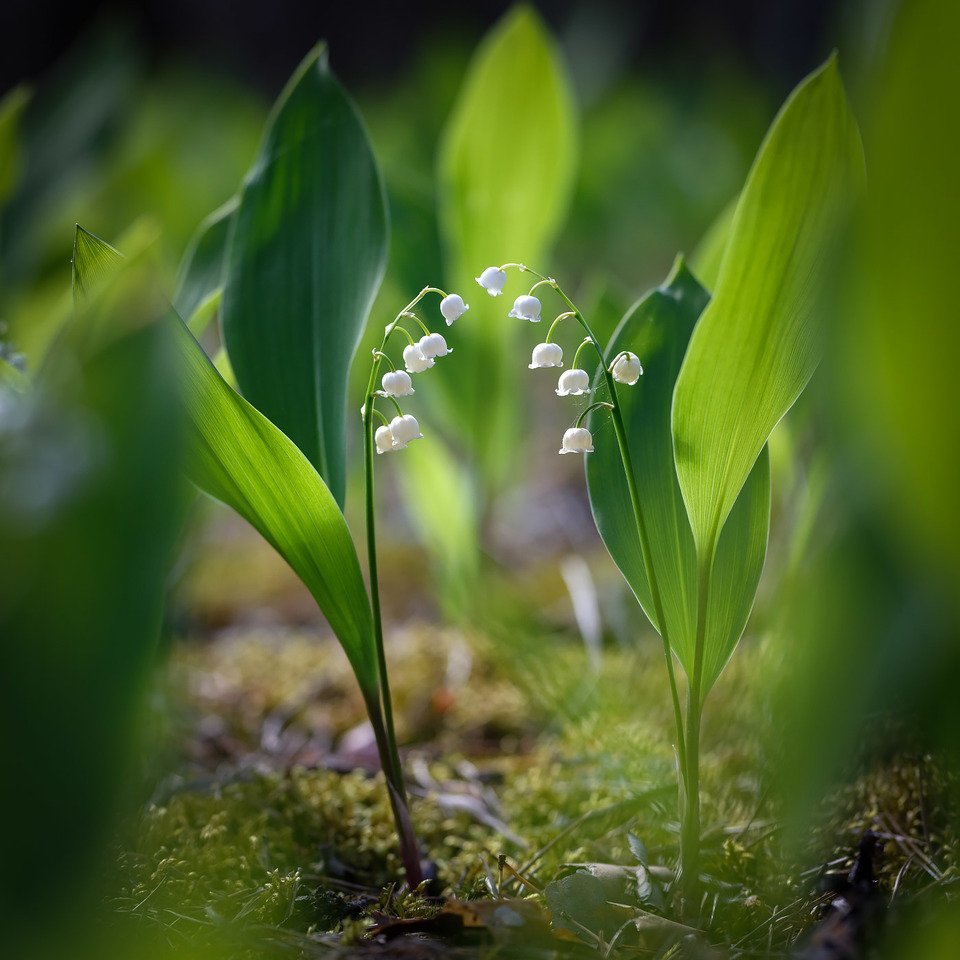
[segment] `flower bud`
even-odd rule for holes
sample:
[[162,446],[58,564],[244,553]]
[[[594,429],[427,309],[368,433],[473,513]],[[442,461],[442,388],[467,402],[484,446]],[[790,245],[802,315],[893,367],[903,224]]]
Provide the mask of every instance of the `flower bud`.
[[534,369],[556,367],[562,367],[563,363],[562,349],[558,344],[552,343],[541,343],[533,348],[531,363],[528,365],[529,369]]
[[505,272],[496,267],[492,266],[484,269],[480,277],[475,278],[477,283],[491,296],[494,297],[501,295],[506,282],[507,277]]
[[423,437],[416,419],[411,415],[403,415],[392,418],[390,429],[393,440],[394,449],[402,449],[411,441]]
[[394,397],[405,397],[415,394],[410,376],[405,371],[391,371],[384,374],[382,378],[382,386],[384,394]]
[[440,303],[440,311],[448,326],[450,326],[463,314],[469,309],[469,305],[465,304],[461,296],[454,294],[450,294],[443,299]]
[[579,396],[590,392],[589,375],[584,369],[570,369],[563,372],[560,376],[556,392],[558,396]]
[[417,344],[423,356],[428,359],[445,356],[453,351],[447,345],[443,336],[438,333],[431,333],[421,338]]
[[418,344],[411,344],[403,349],[403,359],[408,373],[420,373],[425,371],[433,366],[435,361],[431,358],[425,357]]
[[634,353],[624,352],[614,362],[611,372],[615,381],[628,385],[633,385],[637,383],[643,371],[639,358]]
[[563,436],[561,449],[559,451],[560,454],[578,453],[588,453],[594,450],[591,432],[585,428],[579,427],[575,427],[566,430]]
[[508,316],[533,322],[540,322],[541,318],[541,304],[538,298],[530,295],[522,295],[515,300],[513,309],[508,314]]
[[394,449],[394,438],[390,427],[386,425],[381,425],[375,432],[374,437],[376,448],[376,452],[379,454],[390,452]]

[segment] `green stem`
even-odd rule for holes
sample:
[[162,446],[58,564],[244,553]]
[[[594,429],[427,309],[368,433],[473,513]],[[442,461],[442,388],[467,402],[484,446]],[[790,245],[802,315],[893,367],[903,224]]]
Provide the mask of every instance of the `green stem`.
[[569,317],[574,316],[573,312],[569,311],[562,313],[556,317],[549,328],[544,342],[551,343],[553,334],[555,329],[561,321]]
[[700,734],[703,700],[703,666],[709,598],[716,539],[715,533],[708,540],[707,549],[698,555],[697,615],[694,664],[688,692],[687,711],[687,752],[684,777],[685,793],[681,824],[680,887],[689,909],[696,902],[699,890],[700,854]]
[[602,351],[591,334],[579,345],[575,353],[571,367],[573,369],[577,369],[577,365],[579,360],[580,355],[584,347],[591,345],[597,349],[599,357],[600,363],[604,365],[604,356]]
[[[373,400],[372,393],[368,393],[366,415],[364,422],[366,532],[374,635],[378,666],[380,699],[375,713],[368,698],[368,709],[374,729],[385,777],[392,788],[390,795],[408,884],[413,890],[423,881],[416,841],[409,826],[410,820],[404,780],[397,745],[383,634],[379,587],[376,541],[375,514]],[[375,358],[370,380],[375,383],[380,360]]]
[[601,407],[605,407],[612,410],[614,405],[606,401],[598,401],[591,404],[580,413],[575,422],[575,427],[578,428],[581,426],[582,422],[592,411]]
[[[685,781],[687,755],[682,712],[665,616],[646,525],[635,477],[615,381],[609,369],[604,362],[604,352],[590,326],[577,307],[558,285],[554,287],[582,327],[599,355],[612,406],[611,415],[616,435],[635,520],[644,568],[651,591],[651,597],[662,643],[669,681],[677,736],[677,750],[680,762],[681,776]],[[517,264],[520,269],[544,280],[549,279],[525,266]]]

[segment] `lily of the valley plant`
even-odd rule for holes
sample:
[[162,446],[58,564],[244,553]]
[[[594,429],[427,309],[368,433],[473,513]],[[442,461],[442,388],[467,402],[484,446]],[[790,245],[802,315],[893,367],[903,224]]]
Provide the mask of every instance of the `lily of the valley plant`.
[[[508,316],[537,324],[544,310],[537,292],[558,297],[563,307],[532,354],[530,369],[563,368],[563,351],[553,338],[560,323],[573,320],[585,334],[570,364],[559,376],[556,395],[585,404],[561,440],[560,454],[584,454],[588,488],[597,529],[661,640],[674,715],[681,827],[678,887],[690,907],[699,900],[700,826],[700,732],[704,701],[741,637],[751,611],[765,556],[770,514],[770,481],[766,440],[805,387],[819,361],[818,300],[831,247],[863,183],[863,156],[857,129],[833,57],[799,85],[776,117],[740,194],[717,270],[705,273],[712,295],[678,258],[671,276],[629,309],[605,349],[580,310],[556,280],[515,262],[485,268],[476,281],[493,297],[503,294],[509,270],[533,276],[536,282],[516,298]],[[675,657],[686,675],[685,704],[676,678]],[[596,374],[580,358],[597,360]]]

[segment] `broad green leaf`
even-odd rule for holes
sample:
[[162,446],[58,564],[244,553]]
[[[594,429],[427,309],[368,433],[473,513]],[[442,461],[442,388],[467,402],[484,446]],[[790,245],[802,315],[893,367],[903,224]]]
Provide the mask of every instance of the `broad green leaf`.
[[576,151],[575,110],[563,62],[539,16],[528,6],[518,6],[499,22],[475,54],[443,137],[439,157],[439,214],[448,257],[447,282],[471,304],[471,312],[458,323],[456,336],[471,364],[439,373],[435,379],[445,387],[445,404],[459,435],[468,437],[487,485],[495,485],[508,462],[518,424],[518,369],[514,354],[521,326],[506,317],[512,297],[526,290],[510,288],[505,296],[491,300],[473,281],[485,267],[508,260],[524,261],[534,267],[543,262],[565,215],[572,190]]
[[224,262],[232,219],[238,203],[237,198],[232,199],[209,215],[199,226],[184,256],[178,277],[173,302],[178,314],[186,320],[191,331],[196,337],[200,337],[215,314],[222,295],[224,271]]
[[[697,553],[675,471],[671,425],[671,409],[674,386],[692,333],[709,297],[680,260],[669,279],[638,302],[623,319],[608,348],[608,357],[626,349],[640,356],[645,371],[637,385],[618,387],[635,477],[644,514],[669,640],[689,677],[693,673],[697,606]],[[737,644],[749,616],[764,561],[769,524],[770,492],[768,460],[765,454],[759,458],[722,532],[714,581],[709,598],[702,692],[704,697]],[[597,411],[590,417],[596,451],[586,457],[586,474],[592,509],[601,537],[651,622],[659,630],[617,442],[607,411]]]
[[229,243],[222,307],[223,338],[242,393],[294,441],[321,475],[338,503],[344,503],[345,483],[347,387],[349,369],[384,270],[387,245],[387,216],[383,186],[365,129],[355,108],[330,70],[323,46],[312,51],[297,70],[273,109],[258,156],[242,188]]
[[694,331],[676,386],[673,410],[673,432],[678,476],[697,546],[708,563],[720,530],[769,435],[806,385],[819,360],[816,300],[836,229],[863,182],[863,157],[858,131],[846,98],[835,57],[800,84],[778,114],[760,150],[740,196],[713,298]]
[[[178,315],[168,309],[164,326],[170,328],[180,392],[187,424],[186,465],[188,476],[201,489],[235,509],[279,552],[306,585],[340,641],[365,693],[377,691],[378,675],[370,607],[354,544],[343,516],[323,480],[292,441],[228,385]],[[124,257],[106,242],[79,228],[74,253],[74,277],[82,278],[115,268]],[[84,287],[76,285],[73,293],[82,302],[85,298]]]
[[443,138],[440,157],[440,215],[458,279],[473,279],[484,267],[502,261],[506,249],[518,258],[541,255],[552,241],[566,212],[574,170],[575,144],[574,108],[565,71],[543,22],[529,6],[517,6],[493,29],[474,57]]
[[29,92],[23,87],[16,87],[0,99],[0,208],[16,185],[21,165],[21,152],[19,130],[21,115],[29,99]]
[[378,675],[369,603],[356,552],[343,515],[319,474],[294,443],[225,382],[196,340],[178,317],[172,317],[188,424],[187,473],[200,488],[237,511],[271,543],[308,587],[341,643],[365,693],[375,693]]

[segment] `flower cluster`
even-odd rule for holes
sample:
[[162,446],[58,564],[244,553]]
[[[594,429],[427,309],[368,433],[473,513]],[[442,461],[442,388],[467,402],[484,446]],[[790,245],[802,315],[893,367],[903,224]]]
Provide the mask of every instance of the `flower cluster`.
[[[615,383],[631,386],[636,384],[643,372],[639,357],[628,351],[621,351],[608,365],[599,344],[580,313],[554,280],[529,271],[539,278],[528,293],[517,297],[507,316],[535,323],[542,321],[542,303],[533,292],[540,286],[551,286],[570,308],[556,317],[550,327],[545,340],[534,347],[528,369],[563,368],[563,349],[552,341],[553,332],[560,322],[572,316],[580,323],[587,335],[577,349],[571,367],[560,374],[556,394],[561,397],[590,395],[591,391],[589,372],[577,366],[581,351],[589,345],[597,352],[606,369],[609,390],[613,394]],[[590,431],[581,426],[582,420],[592,410],[600,406],[612,408],[614,403],[599,402],[590,405],[577,419],[575,426],[565,431],[559,454],[593,452],[593,440]],[[487,267],[475,281],[492,297],[501,295],[507,280],[506,269],[514,267],[526,273],[529,269],[521,264],[506,264],[499,267]],[[616,403],[615,395],[610,398]]]
[[[434,366],[436,360],[453,352],[440,333],[431,332],[412,310],[427,293],[437,293],[442,297],[439,308],[442,317],[449,327],[470,308],[458,294],[447,294],[435,287],[427,287],[386,327],[380,348],[373,351],[373,366],[366,400],[362,409],[364,415],[369,402],[371,412],[383,421],[372,436],[376,453],[381,454],[404,449],[410,442],[423,436],[416,418],[402,411],[397,399],[412,396],[415,392],[410,374],[421,374]],[[385,351],[389,337],[395,332],[404,335],[408,342],[402,352],[404,370],[396,369]],[[375,407],[377,398],[387,399],[394,405],[397,415],[390,421]],[[401,322],[405,318],[411,320],[421,329],[423,335],[416,342]],[[380,390],[373,390],[381,360],[391,367],[382,377]]]

